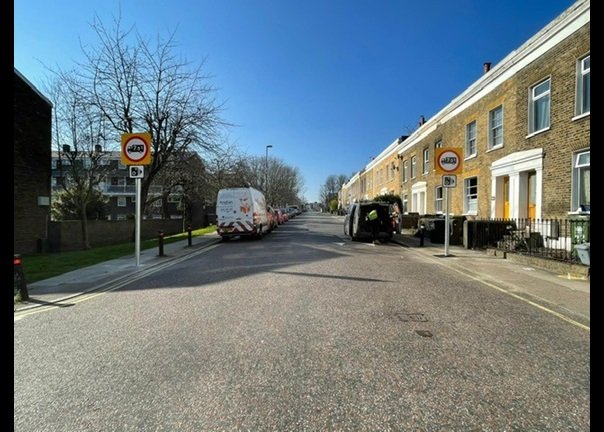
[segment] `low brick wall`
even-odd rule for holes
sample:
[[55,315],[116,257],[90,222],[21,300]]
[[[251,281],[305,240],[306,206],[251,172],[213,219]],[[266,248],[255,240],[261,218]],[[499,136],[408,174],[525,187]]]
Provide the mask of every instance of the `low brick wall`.
[[[134,235],[135,225],[134,220],[116,221],[94,220],[88,222],[88,226],[89,240],[91,247],[111,245],[129,242],[134,242]],[[81,225],[80,221],[61,221],[49,223],[49,250],[53,252],[62,252],[66,251],[79,250],[83,248],[82,242]],[[143,220],[141,223],[141,240],[158,237],[158,230],[162,230],[166,236],[183,232],[182,220],[165,220]],[[198,227],[193,226],[194,229]]]
[[488,248],[486,254],[499,257],[518,263],[532,266],[548,270],[560,274],[565,274],[584,279],[588,279],[590,267],[585,266],[580,264],[576,264],[549,259],[540,257],[524,255],[492,248]]

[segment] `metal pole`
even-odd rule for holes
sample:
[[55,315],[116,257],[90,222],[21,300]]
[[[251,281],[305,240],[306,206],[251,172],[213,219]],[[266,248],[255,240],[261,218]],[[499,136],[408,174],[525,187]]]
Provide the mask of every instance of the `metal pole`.
[[445,250],[444,255],[447,256],[449,255],[449,191],[448,193],[449,189],[448,186],[445,190],[446,211],[445,216],[445,240],[444,238],[445,246]]
[[140,266],[140,238],[141,216],[141,178],[136,178],[136,204],[135,227],[135,247],[136,267]]

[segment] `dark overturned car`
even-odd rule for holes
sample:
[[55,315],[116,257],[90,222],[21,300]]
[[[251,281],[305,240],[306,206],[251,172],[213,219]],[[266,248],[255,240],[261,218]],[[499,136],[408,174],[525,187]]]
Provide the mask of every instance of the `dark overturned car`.
[[367,214],[375,208],[378,214],[379,225],[378,240],[384,242],[391,240],[393,235],[394,230],[392,222],[391,213],[392,209],[390,204],[385,202],[361,202],[359,203],[353,203],[349,208],[346,215],[344,223],[344,234],[351,237],[352,241],[367,240],[372,240],[372,232],[370,223],[367,219]]

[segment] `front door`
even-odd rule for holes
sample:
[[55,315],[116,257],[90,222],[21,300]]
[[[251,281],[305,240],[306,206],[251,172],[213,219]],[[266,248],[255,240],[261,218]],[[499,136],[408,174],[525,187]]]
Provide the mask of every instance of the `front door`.
[[510,218],[510,213],[509,192],[509,176],[505,176],[503,179],[503,217],[507,219],[508,218]]
[[532,171],[528,173],[528,205],[527,212],[528,218],[532,219],[536,219],[536,172]]

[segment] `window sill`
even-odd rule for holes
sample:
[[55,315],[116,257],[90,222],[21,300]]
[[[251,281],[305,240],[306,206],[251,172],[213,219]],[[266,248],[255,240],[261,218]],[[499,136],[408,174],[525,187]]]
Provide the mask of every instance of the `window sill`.
[[476,158],[477,156],[477,154],[474,154],[469,156],[465,158],[464,157],[464,161],[470,160]]
[[579,120],[583,118],[588,117],[590,116],[590,112],[588,112],[576,116],[571,119],[571,121],[574,121]]
[[525,138],[528,139],[544,132],[549,131],[551,127],[547,127],[547,128],[542,129],[531,133],[526,136]]
[[497,150],[503,148],[503,146],[505,145],[502,144],[498,145],[487,150],[486,152],[489,153],[489,152]]

